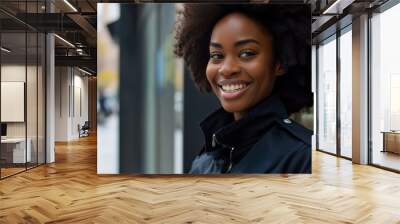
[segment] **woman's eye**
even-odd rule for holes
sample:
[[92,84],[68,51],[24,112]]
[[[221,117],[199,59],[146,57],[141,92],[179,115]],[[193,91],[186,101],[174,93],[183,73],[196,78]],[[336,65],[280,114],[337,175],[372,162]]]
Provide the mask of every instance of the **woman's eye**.
[[223,54],[219,53],[210,53],[210,59],[217,60],[223,59]]
[[242,51],[240,52],[239,57],[244,58],[248,58],[256,55],[257,53],[253,51],[247,50]]

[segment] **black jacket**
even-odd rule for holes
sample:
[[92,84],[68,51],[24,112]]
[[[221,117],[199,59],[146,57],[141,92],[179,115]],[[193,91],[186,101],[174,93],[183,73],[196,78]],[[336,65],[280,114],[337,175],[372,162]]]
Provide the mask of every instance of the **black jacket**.
[[205,137],[205,144],[200,153],[193,162],[190,173],[195,174],[230,173],[311,173],[311,141],[312,131],[289,119],[285,108],[278,96],[273,95],[268,97],[250,110],[247,114],[238,121],[234,121],[233,114],[225,111],[221,108],[210,115],[200,125]]

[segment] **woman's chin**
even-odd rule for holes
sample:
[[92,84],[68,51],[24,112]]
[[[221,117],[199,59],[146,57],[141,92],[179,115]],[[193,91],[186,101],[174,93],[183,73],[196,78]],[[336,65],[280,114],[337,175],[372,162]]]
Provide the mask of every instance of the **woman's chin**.
[[244,107],[243,103],[239,102],[235,103],[231,102],[227,103],[229,102],[221,102],[221,104],[223,108],[226,112],[234,113],[238,113],[244,111],[246,111],[247,110],[245,106]]

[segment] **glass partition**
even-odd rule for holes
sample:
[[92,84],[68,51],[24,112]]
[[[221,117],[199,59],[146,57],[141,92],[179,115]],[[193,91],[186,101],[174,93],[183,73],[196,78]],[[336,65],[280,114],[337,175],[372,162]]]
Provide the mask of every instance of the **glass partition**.
[[318,149],[327,152],[336,154],[336,97],[337,93],[336,88],[336,79],[337,75],[336,70],[336,36],[334,35],[319,45],[317,55],[318,53],[318,92],[317,90],[318,98],[318,136],[317,134]]
[[[45,163],[45,61],[46,56],[45,47],[45,35],[31,25],[27,24],[16,18],[23,18],[26,12],[31,13],[39,13],[43,12],[44,1],[30,1],[27,6],[27,1],[1,2],[0,7],[6,10],[15,10],[15,18],[13,13],[7,14],[0,10],[0,37],[1,55],[0,59],[1,103],[0,107],[1,129],[0,160],[0,178],[4,178],[36,166]],[[33,16],[33,19],[38,18]]]
[[26,151],[26,107],[25,103],[26,93],[26,81],[27,69],[26,62],[27,58],[26,37],[26,32],[2,32],[1,37],[1,45],[3,50],[1,50],[1,96],[1,122],[2,126],[1,153],[2,168],[1,172],[2,178],[26,170],[26,162],[31,162],[31,151]]

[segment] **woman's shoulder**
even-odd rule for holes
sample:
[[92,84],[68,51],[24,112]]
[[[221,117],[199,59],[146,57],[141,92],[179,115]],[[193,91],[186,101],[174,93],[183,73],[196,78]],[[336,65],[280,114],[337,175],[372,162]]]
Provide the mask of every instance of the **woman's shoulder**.
[[276,125],[275,125],[263,135],[253,148],[263,148],[263,150],[268,149],[274,152],[274,154],[281,155],[289,155],[295,153],[306,154],[308,155],[311,150],[311,140],[313,132],[309,129],[298,123],[288,118],[286,119],[277,119]]
[[262,138],[258,141],[244,158],[237,165],[233,170],[234,173],[311,173],[311,137],[313,132],[310,130],[292,120],[286,119],[282,119],[277,121],[276,124],[264,134]]
[[288,118],[286,119],[277,119],[278,128],[276,131],[283,135],[281,136],[284,137],[291,138],[294,140],[300,141],[305,144],[307,145],[311,145],[311,138],[313,134],[313,131],[294,121]]

